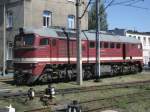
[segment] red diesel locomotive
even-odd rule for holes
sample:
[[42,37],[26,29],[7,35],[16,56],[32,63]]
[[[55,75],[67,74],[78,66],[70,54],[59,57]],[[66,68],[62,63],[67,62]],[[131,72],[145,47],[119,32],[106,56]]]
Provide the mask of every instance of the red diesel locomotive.
[[[31,84],[37,81],[45,82],[46,81],[52,81],[53,79],[64,80],[70,80],[76,77],[76,57],[77,53],[76,48],[76,35],[75,31],[61,29],[49,28],[42,28],[40,29],[25,29],[20,32],[15,38],[14,43],[14,66],[15,70],[14,79],[17,84]],[[101,66],[101,75],[111,75],[124,74],[142,72],[142,46],[139,40],[132,37],[127,37],[114,35],[102,34],[100,36],[100,52],[101,58],[100,56]],[[82,31],[81,36],[82,40],[81,45],[82,43],[82,51],[83,73],[83,78],[88,79],[94,76],[95,72],[96,58],[96,50],[95,33],[91,31]]]

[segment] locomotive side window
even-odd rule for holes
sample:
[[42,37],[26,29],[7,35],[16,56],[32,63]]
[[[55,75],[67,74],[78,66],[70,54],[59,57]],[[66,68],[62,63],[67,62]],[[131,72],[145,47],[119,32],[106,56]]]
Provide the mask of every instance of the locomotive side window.
[[95,48],[95,42],[90,42],[90,48]]
[[100,42],[100,48],[103,48],[103,44],[104,43]]
[[49,45],[49,39],[48,38],[44,38],[40,40],[40,45]]
[[119,49],[121,45],[118,43],[116,45],[117,50],[118,49]]
[[56,39],[53,39],[52,41],[52,45],[55,46],[56,44]]
[[115,48],[115,44],[114,43],[110,43],[110,48]]
[[82,51],[85,51],[85,47],[86,46],[82,45]]
[[108,48],[109,46],[108,42],[104,42],[104,48]]
[[137,45],[136,44],[132,44],[132,48],[136,48]]

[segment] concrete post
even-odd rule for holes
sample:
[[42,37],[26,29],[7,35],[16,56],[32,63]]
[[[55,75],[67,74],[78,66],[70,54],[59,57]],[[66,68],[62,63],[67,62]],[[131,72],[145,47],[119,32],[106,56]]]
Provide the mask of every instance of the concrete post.
[[81,43],[81,21],[80,17],[81,13],[80,9],[81,5],[81,0],[76,0],[76,32],[77,46],[76,44],[77,48],[77,84],[82,85],[83,81],[82,74],[82,58]]

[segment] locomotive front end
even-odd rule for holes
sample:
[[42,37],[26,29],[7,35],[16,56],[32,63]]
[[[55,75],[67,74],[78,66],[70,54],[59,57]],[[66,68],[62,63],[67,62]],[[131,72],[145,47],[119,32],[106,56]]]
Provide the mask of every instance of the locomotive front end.
[[31,33],[32,34],[27,34],[21,33],[15,37],[14,44],[14,70],[15,68],[14,80],[16,84],[30,84],[36,81],[38,76],[35,75],[35,69],[37,68],[38,62],[37,64],[34,60],[36,48],[35,45],[35,35]]

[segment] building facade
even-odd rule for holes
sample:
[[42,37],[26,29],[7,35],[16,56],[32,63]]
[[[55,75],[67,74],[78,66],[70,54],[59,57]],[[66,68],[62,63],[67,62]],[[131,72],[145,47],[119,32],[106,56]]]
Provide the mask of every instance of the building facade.
[[[6,10],[5,15],[6,13],[6,55],[7,65],[9,65],[13,59],[13,51],[12,53],[13,45],[13,40],[15,36],[18,32],[18,29],[22,27],[28,28],[33,28],[50,27],[55,26],[59,27],[63,27],[71,29],[75,29],[76,25],[76,0],[2,0],[0,4],[0,15],[3,15],[1,16],[0,17],[0,65],[2,65],[3,59],[3,37],[4,27],[3,29],[4,23],[4,5],[5,3]],[[81,29],[86,30],[88,29],[88,13],[87,11],[81,21]],[[81,10],[81,14],[83,12],[87,4],[88,0],[82,0]]]
[[145,65],[148,65],[148,63],[150,60],[150,33],[146,33],[132,32],[126,32],[126,36],[131,37],[133,37],[141,41],[143,49],[143,61]]

